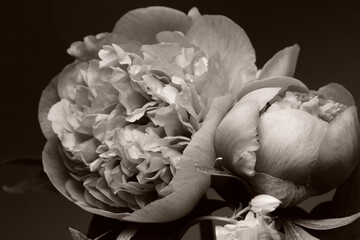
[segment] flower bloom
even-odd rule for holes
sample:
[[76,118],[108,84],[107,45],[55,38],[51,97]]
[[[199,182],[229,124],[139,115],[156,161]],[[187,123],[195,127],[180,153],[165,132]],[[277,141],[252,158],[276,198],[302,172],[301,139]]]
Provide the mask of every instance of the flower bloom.
[[210,178],[196,171],[193,164],[211,166],[215,158],[213,142],[216,127],[245,83],[255,79],[256,72],[254,51],[244,31],[230,20],[222,16],[200,16],[196,9],[191,10],[188,16],[176,10],[162,7],[150,7],[129,12],[120,19],[112,32],[86,37],[84,41],[73,43],[67,52],[77,59],[64,68],[45,90],[40,102],[39,116],[42,129],[48,140],[43,153],[44,169],[55,186],[63,195],[84,209],[97,214],[130,221],[157,222],[174,220],[190,212],[210,184]]
[[[270,191],[276,193],[276,185],[268,183],[268,190],[263,177],[281,183],[280,179],[285,180],[289,188],[289,183],[315,190],[319,193],[326,192],[342,183],[351,173],[357,163],[355,157],[359,144],[359,125],[356,107],[351,95],[345,88],[338,84],[332,83],[321,88],[317,91],[311,91],[302,83],[296,79],[285,77],[272,77],[251,83],[243,89],[240,100],[224,118],[217,129],[216,138],[217,153],[224,158],[223,164],[230,170],[248,180],[255,188],[259,190],[258,194]],[[274,196],[282,200],[287,196],[284,190],[284,197]],[[292,204],[296,204],[302,197],[294,200]],[[288,193],[296,199],[296,193]],[[297,187],[293,187],[291,191],[297,191]]]
[[272,220],[261,215],[255,214],[251,211],[247,213],[247,214],[244,220],[240,220],[235,224],[226,224],[224,227],[220,226],[215,226],[216,236],[216,240],[239,240],[244,239],[248,240],[271,239],[280,239],[280,235],[275,229],[275,224]]

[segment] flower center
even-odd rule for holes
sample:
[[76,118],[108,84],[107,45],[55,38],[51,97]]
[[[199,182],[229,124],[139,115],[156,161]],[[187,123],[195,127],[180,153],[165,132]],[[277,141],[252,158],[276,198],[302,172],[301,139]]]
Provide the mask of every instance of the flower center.
[[281,96],[278,95],[269,102],[270,106],[267,107],[266,112],[276,111],[282,109],[297,109],[308,113],[324,121],[329,122],[336,118],[336,117],[347,109],[346,105],[336,102],[330,99],[325,99],[318,95],[312,92],[308,93],[303,93],[297,92],[287,91]]

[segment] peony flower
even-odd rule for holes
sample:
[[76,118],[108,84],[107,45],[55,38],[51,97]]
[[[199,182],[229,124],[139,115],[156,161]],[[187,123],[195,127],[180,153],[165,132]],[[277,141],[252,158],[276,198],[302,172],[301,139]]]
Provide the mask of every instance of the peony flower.
[[265,218],[265,216],[260,215],[252,213],[250,210],[247,214],[244,220],[240,220],[235,224],[226,224],[224,227],[220,226],[215,226],[216,238],[218,240],[239,240],[244,239],[248,240],[269,239],[280,239],[280,235],[275,228],[275,223],[269,218]]
[[89,212],[117,219],[142,222],[161,222],[174,220],[189,213],[210,185],[210,177],[198,172],[193,165],[211,166],[215,158],[213,142],[216,127],[240,92],[244,84],[256,78],[255,56],[253,48],[244,31],[225,16],[201,16],[196,9],[192,9],[188,16],[176,10],[163,7],[149,7],[128,12],[117,23],[112,33],[106,33],[86,37],[83,41],[73,43],[67,52],[77,59],[64,68],[45,90],[40,101],[39,118],[42,129],[48,140],[43,153],[44,170],[56,188],[67,198]]
[[217,129],[215,143],[218,155],[223,157],[223,163],[226,168],[245,179],[254,187],[256,194],[266,193],[283,201],[283,206],[295,204],[312,194],[326,192],[342,183],[351,173],[357,163],[355,155],[359,147],[359,125],[355,103],[351,95],[345,88],[338,84],[332,83],[321,88],[317,91],[311,91],[302,83],[295,79],[287,77],[273,77],[254,82],[247,85],[240,95],[240,99],[224,118]]

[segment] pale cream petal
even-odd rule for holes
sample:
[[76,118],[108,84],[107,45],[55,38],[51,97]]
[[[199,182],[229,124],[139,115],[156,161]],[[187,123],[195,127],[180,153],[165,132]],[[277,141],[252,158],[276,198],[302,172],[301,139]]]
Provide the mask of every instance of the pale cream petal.
[[316,92],[320,94],[324,97],[324,98],[333,100],[336,102],[349,106],[355,105],[355,102],[350,92],[341,85],[336,83],[331,83],[321,88]]
[[260,112],[259,104],[255,101],[246,101],[244,102],[238,102],[229,112],[220,123],[216,131],[215,146],[218,156],[223,158],[223,163],[225,167],[237,174],[251,176],[256,172],[254,171],[256,160],[255,151],[259,149],[257,129],[259,117],[259,110]]
[[187,32],[190,25],[190,20],[184,13],[177,10],[165,7],[149,7],[147,8],[142,8],[133,10],[127,13],[123,16],[120,19],[116,24],[113,30],[114,33],[124,36],[131,40],[136,40],[144,44],[152,44],[157,43],[156,34],[163,31],[179,31],[185,33]]
[[54,104],[60,100],[60,99],[57,93],[57,88],[58,76],[55,76],[43,91],[41,95],[41,96],[38,109],[38,117],[41,129],[44,135],[47,139],[50,139],[53,135],[54,137],[54,133],[52,129],[51,122],[48,118],[48,113],[50,109]]
[[294,46],[288,47],[280,51],[273,56],[264,66],[260,71],[259,75],[258,75],[257,79],[265,79],[270,77],[281,76],[285,76],[292,77],[294,74],[299,53],[300,49],[298,45],[296,43]]
[[294,78],[288,77],[281,76],[277,77],[273,77],[265,79],[254,81],[245,85],[243,89],[241,89],[241,91],[239,95],[239,99],[240,99],[248,93],[257,89],[270,87],[271,88],[281,87],[283,90],[290,88],[294,88],[290,90],[295,90],[301,92],[307,92],[309,91],[305,84],[298,80]]
[[256,171],[265,172],[275,177],[295,182],[297,184],[306,184],[306,177],[303,173],[308,172],[318,157],[318,152],[321,142],[325,135],[329,124],[305,112],[292,109],[277,110],[279,111],[266,112],[261,115],[258,128],[258,133],[260,137],[260,148],[257,153]]
[[328,130],[321,144],[319,151],[319,156],[312,170],[311,175],[310,184],[317,189],[321,190],[322,192],[326,192],[340,184],[349,176],[359,160],[355,157],[359,149],[360,140],[359,137],[359,122],[356,108],[355,106],[351,106],[330,122]]
[[237,96],[243,85],[248,82],[255,80],[256,75],[255,56],[255,52],[244,30],[231,20],[224,16],[211,16],[205,15],[198,17],[194,24],[190,29],[186,36],[204,51],[208,59],[217,53],[218,53],[227,75],[227,79],[229,86],[229,91]]
[[259,109],[262,110],[265,105],[279,93],[281,89],[280,87],[277,88],[273,87],[275,88],[265,87],[267,88],[262,88],[254,90],[255,91],[250,92],[240,99],[240,102],[251,101],[257,101],[259,105]]

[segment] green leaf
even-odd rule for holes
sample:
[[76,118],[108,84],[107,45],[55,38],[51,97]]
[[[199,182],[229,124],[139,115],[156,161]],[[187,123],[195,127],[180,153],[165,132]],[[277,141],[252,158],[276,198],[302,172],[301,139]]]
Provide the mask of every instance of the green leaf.
[[88,238],[83,234],[77,230],[72,228],[69,228],[69,230],[73,240],[92,240]]
[[288,221],[285,221],[283,225],[284,227],[285,232],[286,240],[315,240],[319,239],[311,235],[303,229],[300,227]]
[[297,218],[291,219],[291,223],[292,222],[296,224],[310,229],[319,230],[327,230],[336,228],[348,225],[349,224],[360,218],[360,212],[358,213],[347,217],[339,218],[326,219],[318,220],[307,219]]

